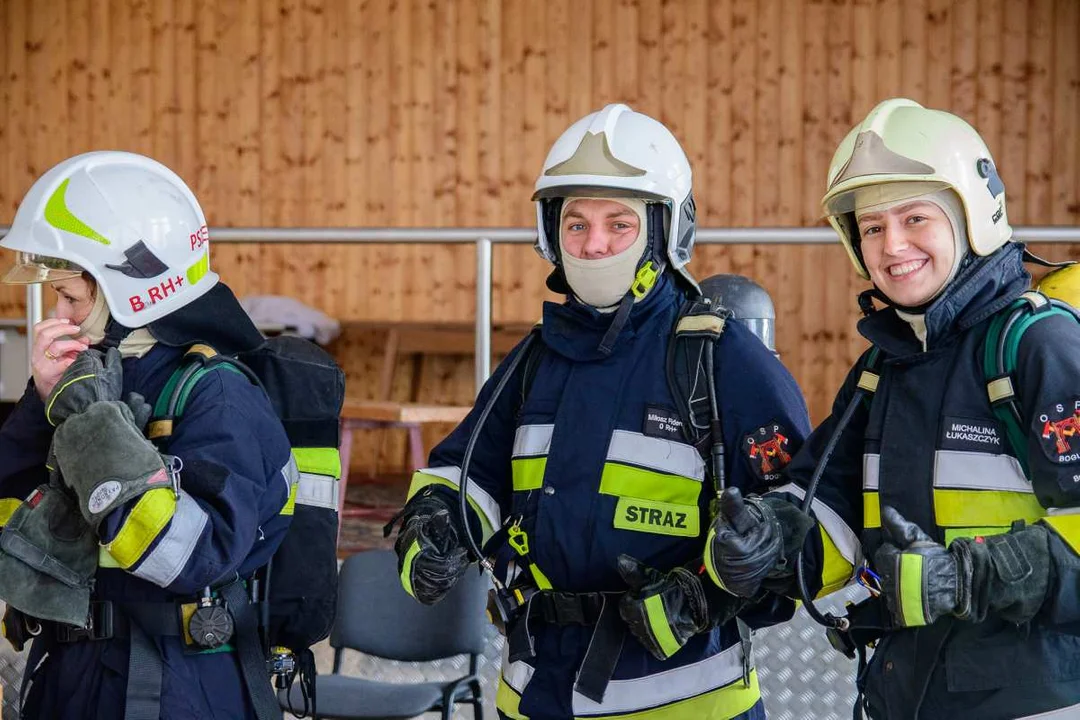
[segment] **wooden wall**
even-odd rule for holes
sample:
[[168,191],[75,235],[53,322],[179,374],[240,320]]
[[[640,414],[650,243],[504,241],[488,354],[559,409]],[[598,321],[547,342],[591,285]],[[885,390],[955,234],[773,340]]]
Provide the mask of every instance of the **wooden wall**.
[[[1073,0],[263,0],[0,0],[0,224],[9,222],[22,195],[36,176],[64,157],[89,149],[122,148],[150,154],[176,169],[195,189],[213,226],[529,226],[534,219],[529,190],[549,145],[570,122],[610,101],[623,101],[666,122],[681,140],[695,169],[695,193],[703,226],[802,226],[815,224],[828,161],[842,135],[880,99],[901,94],[961,114],[978,127],[993,150],[1008,189],[1010,219],[1016,224],[1080,224],[1080,2]],[[239,293],[287,293],[345,320],[470,319],[473,313],[473,255],[463,246],[215,246],[214,265]],[[693,266],[700,277],[716,271],[746,272],[764,284],[778,301],[780,348],[819,420],[861,342],[853,330],[857,284],[840,247],[700,247]],[[546,267],[527,246],[496,249],[495,319],[527,322],[538,315]],[[469,373],[433,362],[424,370],[422,396],[442,400],[469,398]],[[345,337],[353,393],[371,394],[369,339]],[[20,313],[22,293],[0,290],[0,316]]]

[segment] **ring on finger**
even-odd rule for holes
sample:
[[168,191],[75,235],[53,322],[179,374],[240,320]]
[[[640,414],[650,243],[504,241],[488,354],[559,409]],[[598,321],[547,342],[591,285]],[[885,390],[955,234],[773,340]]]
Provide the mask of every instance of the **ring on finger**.
[[58,358],[57,356],[53,354],[47,349],[45,349],[44,352],[44,356],[50,360],[55,362]]

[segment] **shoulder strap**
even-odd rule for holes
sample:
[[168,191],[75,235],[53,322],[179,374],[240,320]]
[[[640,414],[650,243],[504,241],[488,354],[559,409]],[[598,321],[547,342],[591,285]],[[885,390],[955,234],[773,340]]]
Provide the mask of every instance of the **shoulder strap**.
[[1029,475],[1026,436],[1023,426],[1022,406],[1013,381],[1019,347],[1023,335],[1030,326],[1042,319],[1055,315],[1063,315],[1077,319],[1074,313],[1037,291],[1028,291],[994,317],[984,337],[983,352],[983,367],[988,397],[994,414],[1002,423],[1010,444],[1026,476]]
[[219,368],[250,376],[239,360],[220,354],[209,345],[197,344],[189,348],[178,367],[172,373],[155,402],[147,433],[150,440],[160,447],[164,446],[172,435],[175,421],[181,417],[191,392],[204,375]]
[[529,332],[537,335],[537,339],[532,342],[526,350],[527,354],[523,360],[522,381],[518,408],[518,412],[523,407],[536,376],[541,360],[545,353],[546,347],[539,336],[541,331],[541,323],[538,322]]

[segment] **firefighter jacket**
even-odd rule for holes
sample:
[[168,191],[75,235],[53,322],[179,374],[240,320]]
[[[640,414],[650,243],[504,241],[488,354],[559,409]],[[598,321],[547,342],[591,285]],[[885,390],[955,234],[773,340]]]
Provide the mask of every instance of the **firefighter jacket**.
[[[207,373],[192,391],[182,418],[175,425],[168,452],[183,461],[176,503],[161,507],[134,499],[110,515],[101,528],[102,550],[92,600],[109,600],[116,604],[190,601],[204,588],[249,575],[269,560],[289,528],[289,517],[282,515],[295,472],[288,439],[264,392],[243,376],[229,372]],[[31,649],[24,718],[123,718],[130,640],[122,638],[60,644],[47,627]],[[198,655],[185,650],[179,637],[155,637],[164,665],[161,693],[161,718],[254,718],[234,651]],[[32,382],[0,432],[0,525],[47,476],[44,465],[53,432]],[[123,360],[123,393],[138,392],[152,403],[182,359],[184,349],[157,344],[144,358]]]
[[[982,363],[983,339],[991,319],[1029,287],[1029,278],[1021,262],[1022,247],[1011,243],[990,256],[973,260],[926,311],[927,343],[925,352],[910,327],[888,308],[861,320],[858,331],[882,351],[877,391],[857,409],[828,464],[812,506],[820,528],[807,542],[807,565],[825,593],[846,585],[855,569],[881,545],[880,507],[890,505],[940,543],[1009,530],[1014,521],[1038,522],[1050,527],[1051,577],[1047,598],[1034,619],[1019,626],[993,616],[979,624],[947,617],[929,626],[887,632],[877,645],[863,681],[873,717],[887,719],[933,718],[999,720],[1031,716],[1061,718],[1080,715],[1080,560],[1080,515],[1071,514],[1080,504],[1080,437],[1065,426],[1080,416],[1080,325],[1068,317],[1052,317],[1032,324],[1022,337],[1014,380],[1028,430],[1026,454],[1031,476],[1026,477],[988,399]],[[797,502],[859,381],[866,354],[850,372],[835,401],[832,415],[816,429],[785,471],[792,484],[779,488]]]
[[[522,371],[511,378],[481,430],[470,463],[467,496],[486,537],[505,525],[517,524],[528,534],[529,556],[508,565],[530,565],[536,584],[570,592],[626,591],[615,564],[622,552],[664,571],[688,562],[700,563],[713,491],[701,455],[684,437],[665,374],[666,353],[684,294],[664,275],[652,292],[636,305],[607,357],[597,349],[613,318],[575,302],[545,304],[541,338],[543,349],[527,392],[523,392]],[[510,663],[505,655],[496,705],[505,718],[672,717],[722,718],[763,716],[755,672],[743,681],[742,652],[734,622],[696,636],[666,662],[656,660],[628,633],[602,703],[595,702],[572,689],[592,633],[590,626],[541,624],[536,629],[534,658]],[[747,328],[731,321],[717,344],[715,373],[722,413],[728,482],[751,492],[778,481],[780,468],[808,432],[808,418],[800,390],[781,364]],[[495,371],[468,417],[430,453],[430,466],[415,474],[410,496],[428,486],[452,493],[456,504],[464,452],[482,410],[518,347]],[[753,451],[754,445],[773,441],[777,448],[769,454]]]

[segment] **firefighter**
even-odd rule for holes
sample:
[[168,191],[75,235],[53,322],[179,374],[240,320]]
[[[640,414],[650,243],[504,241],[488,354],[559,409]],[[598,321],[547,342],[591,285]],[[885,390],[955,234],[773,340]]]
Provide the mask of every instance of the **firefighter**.
[[[677,140],[664,125],[623,105],[610,105],[577,121],[553,144],[536,184],[539,253],[555,266],[548,285],[566,296],[565,302],[544,304],[542,329],[511,352],[484,387],[471,414],[430,454],[430,466],[415,473],[396,544],[404,588],[424,604],[439,601],[475,559],[466,532],[494,558],[494,575],[510,589],[506,602],[522,601],[504,618],[508,637],[497,700],[500,717],[563,720],[628,714],[636,717],[763,718],[764,712],[747,642],[734,620],[745,604],[704,579],[701,550],[714,491],[701,454],[687,440],[665,371],[667,350],[682,303],[697,287],[687,268],[695,239],[690,166]],[[728,481],[751,492],[765,489],[780,476],[781,452],[765,458],[746,440],[776,441],[788,455],[797,449],[809,427],[804,402],[793,379],[760,340],[742,325],[730,322],[716,345],[714,371],[729,452],[725,466]],[[459,511],[462,484],[470,508],[465,523]],[[772,607],[751,609],[766,621]],[[506,607],[495,593],[494,616]]]
[[[708,542],[709,572],[721,586],[746,597],[766,590],[796,596],[796,557],[801,546],[808,595],[828,593],[859,577],[873,597],[850,610],[851,629],[834,636],[854,647],[877,643],[871,661],[859,677],[860,705],[873,718],[973,719],[1066,718],[1080,713],[1080,640],[1075,633],[1080,614],[1080,529],[1074,509],[1080,505],[1080,440],[1071,426],[1080,407],[1080,328],[1068,309],[1056,313],[1043,296],[1026,294],[1031,280],[1022,263],[1025,248],[1013,239],[1006,210],[1005,189],[989,151],[977,132],[959,117],[901,98],[880,103],[841,143],[832,160],[823,206],[859,275],[874,283],[866,294],[884,305],[859,321],[858,330],[873,346],[850,371],[827,418],[784,470],[790,484],[760,498],[726,494]],[[825,464],[810,510],[817,524],[805,541],[781,516],[784,509],[803,504],[814,470]],[[1033,319],[1012,344],[998,342],[996,329],[1005,317]],[[1016,362],[1008,374],[989,372],[1001,346]],[[1015,424],[1001,407],[1018,399]]]
[[[3,631],[16,648],[33,635],[23,687],[22,718],[254,718],[255,710],[241,676],[237,637],[211,648],[186,625],[201,600],[213,606],[270,559],[289,526],[289,517],[282,515],[296,471],[285,432],[263,391],[238,372],[210,372],[193,388],[164,457],[144,435],[151,405],[191,344],[199,340],[229,354],[259,346],[263,338],[210,267],[207,224],[196,198],[176,174],[149,158],[124,152],[94,152],[70,158],[45,173],[29,190],[0,246],[13,252],[15,264],[3,281],[11,283],[48,283],[57,294],[56,315],[33,328],[32,378],[0,434],[0,596],[8,605]],[[240,608],[230,599],[230,614]]]

